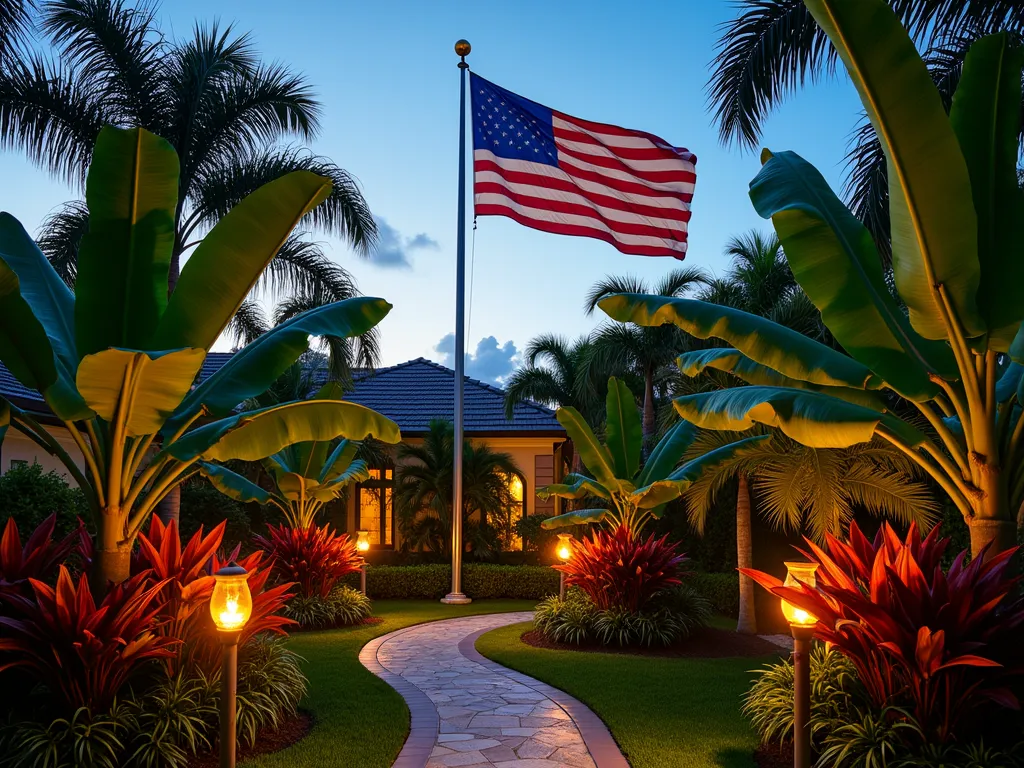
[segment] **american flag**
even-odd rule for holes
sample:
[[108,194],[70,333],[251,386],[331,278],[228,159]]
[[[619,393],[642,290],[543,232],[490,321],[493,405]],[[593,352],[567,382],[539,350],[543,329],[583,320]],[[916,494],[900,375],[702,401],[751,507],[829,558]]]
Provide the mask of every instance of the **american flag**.
[[526,226],[553,233],[591,237],[606,241],[627,254],[684,258],[687,247],[687,227],[695,182],[695,154],[673,146],[652,134],[579,119],[551,109],[510,92],[477,75],[471,73],[474,151],[474,198],[476,215],[504,215]]

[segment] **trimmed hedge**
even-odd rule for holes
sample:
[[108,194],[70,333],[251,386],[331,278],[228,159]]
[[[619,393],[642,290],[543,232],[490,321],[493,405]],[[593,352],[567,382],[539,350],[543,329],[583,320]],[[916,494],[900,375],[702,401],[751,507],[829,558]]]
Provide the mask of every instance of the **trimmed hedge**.
[[695,572],[684,580],[685,585],[689,587],[710,601],[714,612],[735,618],[739,612],[739,589],[738,572],[718,573]]
[[[559,574],[550,567],[538,566],[520,566],[467,563],[463,564],[463,590],[470,598],[479,599],[510,598],[515,599],[540,599],[559,592]],[[451,590],[451,566],[442,564],[406,566],[369,566],[367,570],[367,594],[372,599],[441,599]],[[344,579],[346,584],[359,587],[359,574],[351,574]]]

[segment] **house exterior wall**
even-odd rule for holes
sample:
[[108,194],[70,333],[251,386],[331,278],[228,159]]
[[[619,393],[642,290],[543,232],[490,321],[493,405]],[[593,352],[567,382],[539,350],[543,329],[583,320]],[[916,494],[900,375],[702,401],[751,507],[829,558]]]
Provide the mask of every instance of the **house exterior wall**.
[[[72,487],[77,487],[77,483],[58,458],[50,454],[18,430],[11,428],[7,432],[0,447],[0,474],[5,474],[13,466],[12,462],[25,462],[30,465],[34,463],[40,464],[44,471],[56,470]],[[62,427],[50,426],[47,432],[55,437],[62,447],[72,458],[80,469],[84,469],[84,458],[68,431]]]
[[[542,437],[489,437],[485,438],[468,438],[473,445],[486,444],[493,450],[509,454],[520,469],[525,484],[524,501],[524,515],[541,514],[554,514],[554,505],[551,501],[545,502],[537,498],[536,491],[538,487],[554,482],[554,454],[556,446],[562,442],[564,438]],[[349,493],[347,498],[346,527],[348,533],[354,535],[357,528],[356,493]],[[400,549],[402,540],[395,513],[395,528],[394,535],[395,549]],[[422,438],[409,437],[402,442],[409,445],[422,445]],[[396,455],[393,448],[392,456]]]

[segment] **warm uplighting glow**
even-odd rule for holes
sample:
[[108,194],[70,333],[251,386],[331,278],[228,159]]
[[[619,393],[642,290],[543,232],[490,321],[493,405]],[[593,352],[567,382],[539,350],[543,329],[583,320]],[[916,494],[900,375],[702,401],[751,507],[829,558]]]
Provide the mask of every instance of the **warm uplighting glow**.
[[572,553],[571,546],[572,535],[568,533],[558,533],[559,542],[557,548],[557,556],[562,560],[567,562],[570,558]]
[[247,582],[248,572],[233,562],[214,574],[215,584],[210,601],[210,612],[216,627],[223,631],[238,631],[247,623],[252,611],[252,602],[251,595]]
[[370,549],[370,543],[368,537],[370,532],[366,530],[361,530],[356,532],[358,537],[356,547],[359,552],[364,553]]
[[[793,562],[786,562],[787,576],[784,585],[793,587],[800,583],[812,588],[816,586],[815,572],[817,567],[817,563]],[[793,605],[782,599],[782,612],[791,625],[808,626],[817,623],[817,618],[806,611]]]

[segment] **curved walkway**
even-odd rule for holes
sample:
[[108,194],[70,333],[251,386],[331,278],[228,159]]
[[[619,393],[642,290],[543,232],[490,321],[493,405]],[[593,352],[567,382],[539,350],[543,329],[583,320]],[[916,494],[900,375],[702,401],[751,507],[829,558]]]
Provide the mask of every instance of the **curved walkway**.
[[524,612],[455,618],[414,626],[377,638],[362,648],[360,662],[403,695],[411,712],[410,735],[392,768],[629,768],[604,724],[586,706],[559,690],[483,658],[473,647],[478,636],[492,629],[532,619],[532,613]]

